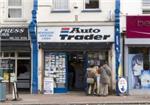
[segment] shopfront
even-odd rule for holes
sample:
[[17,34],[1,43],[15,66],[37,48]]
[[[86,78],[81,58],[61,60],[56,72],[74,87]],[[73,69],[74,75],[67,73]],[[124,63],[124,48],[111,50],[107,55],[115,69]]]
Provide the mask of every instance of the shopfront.
[[17,79],[17,87],[20,93],[21,92],[30,92],[31,85],[31,54],[30,41],[28,35],[28,28],[20,27],[3,27],[1,28],[0,29],[0,41],[1,39],[0,48],[1,46],[0,55],[0,59],[1,63],[0,67],[4,72],[3,74],[4,82],[8,83],[7,84],[7,92],[11,92],[12,86],[11,88],[12,83],[11,76],[12,73],[15,73],[15,79]]
[[[114,27],[112,26],[72,26],[64,27],[66,26],[63,27],[38,27],[38,40],[40,48],[39,54],[43,55],[44,56],[40,58],[44,61],[43,65],[43,69],[41,73],[43,74],[41,85],[44,93],[63,93],[69,91],[85,91],[86,89],[86,68],[93,64],[97,66],[101,65],[104,61],[108,61],[111,66],[113,62],[113,53],[114,33]],[[48,89],[48,81],[52,83],[52,90]],[[40,65],[43,63],[39,61]]]
[[148,16],[127,16],[127,34],[125,40],[125,60],[126,74],[128,77],[129,89],[129,93],[132,94],[150,94],[149,89],[150,91],[150,40],[149,42],[150,34],[150,17]]

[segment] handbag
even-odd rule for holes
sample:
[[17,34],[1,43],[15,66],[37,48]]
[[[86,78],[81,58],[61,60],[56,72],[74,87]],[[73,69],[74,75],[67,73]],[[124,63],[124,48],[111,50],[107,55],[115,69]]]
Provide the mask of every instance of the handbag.
[[90,84],[94,84],[94,78],[87,78],[87,83]]

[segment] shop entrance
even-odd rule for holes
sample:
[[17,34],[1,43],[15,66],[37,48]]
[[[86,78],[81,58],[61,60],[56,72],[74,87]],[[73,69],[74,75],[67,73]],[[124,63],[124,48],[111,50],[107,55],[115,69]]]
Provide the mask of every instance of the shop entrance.
[[105,62],[106,61],[108,61],[108,51],[102,50],[104,51],[95,52],[97,51],[89,52],[78,52],[80,51],[69,52],[68,57],[68,80],[67,78],[68,82],[68,90],[71,91],[85,91],[86,89],[87,84],[86,83],[86,70],[90,65],[99,66]]
[[85,70],[85,60],[83,52],[69,52],[68,57],[68,90],[71,91],[83,91],[85,86],[84,87],[85,81],[85,73],[86,75]]
[[31,66],[30,68],[31,63],[30,60],[17,60],[17,85],[18,91],[23,92],[30,92],[30,88],[31,84],[30,86],[31,82]]

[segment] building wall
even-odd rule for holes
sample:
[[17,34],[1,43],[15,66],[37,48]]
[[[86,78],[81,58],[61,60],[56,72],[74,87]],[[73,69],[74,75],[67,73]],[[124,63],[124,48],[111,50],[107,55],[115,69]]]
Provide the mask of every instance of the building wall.
[[[18,18],[9,18],[8,15],[8,0],[0,0],[0,29],[4,28],[9,29],[13,29],[14,27],[19,28],[27,29],[26,37],[28,35],[30,39],[30,34],[29,36],[28,33],[28,27],[30,22],[32,18],[32,16],[31,12],[33,8],[33,0],[22,0],[22,3],[20,7],[18,8],[21,8],[22,12],[22,17]],[[28,40],[23,40],[25,41],[20,40],[20,39],[16,41],[16,38],[15,40],[11,41],[13,40],[9,40],[1,41],[0,39],[0,42],[5,42],[4,44],[2,43],[0,45],[1,45],[0,52],[4,52],[4,49],[9,52],[10,50],[10,49],[17,54],[19,51],[22,52],[26,51],[30,52],[31,48],[30,50],[30,41]],[[15,55],[13,59],[15,58],[16,59],[15,62],[15,72],[17,75],[17,59],[18,59]],[[1,48],[3,47],[1,46],[5,44],[5,43],[9,45],[6,45],[7,49],[3,48],[3,51]],[[18,33],[16,31],[15,36],[16,34],[17,33],[18,36]],[[24,45],[25,45],[27,44],[27,45],[25,48]],[[26,59],[30,60],[30,56],[29,58]],[[28,50],[24,49],[27,48],[28,48]],[[22,59],[22,57],[18,58],[21,59]],[[16,6],[13,7],[16,8]],[[14,34],[12,31],[13,35],[14,35]],[[3,34],[5,34],[4,32]],[[17,51],[16,49],[17,47]],[[31,66],[30,64],[29,66]],[[18,43],[20,44],[17,44]],[[15,47],[12,47],[13,46]]]
[[[38,9],[37,20],[38,28],[46,26],[47,27],[53,27],[72,26],[77,26],[75,25],[82,26],[105,26],[103,25],[110,26],[114,26],[114,18],[115,4],[115,0],[100,0],[100,10],[102,11],[83,11],[84,9],[83,4],[84,6],[84,0],[69,0],[69,12],[54,12],[52,11],[53,7],[52,0],[38,0]],[[113,72],[112,81],[112,88],[115,89],[115,59],[114,44],[112,44],[112,48],[109,52],[110,59],[109,57],[110,66],[112,67],[112,74]],[[39,80],[42,80],[42,75],[41,71],[44,69],[41,65],[44,63],[42,62],[44,58],[40,55],[42,55],[42,51],[40,49],[39,54],[39,67],[38,65],[39,75],[38,73]],[[38,88],[41,92],[42,90],[42,82],[39,82],[39,86]]]
[[125,31],[126,29],[126,16],[131,15],[141,15],[142,13],[142,0],[120,0],[121,2],[120,18],[120,27],[121,31]]
[[6,0],[0,0],[0,25],[1,27],[5,27],[5,26],[7,27],[9,23],[9,26],[28,26],[28,25],[31,20],[31,16],[32,16],[31,12],[33,7],[33,0],[22,0],[23,4],[22,2],[23,6],[22,4],[22,10],[23,16],[22,18],[14,19],[9,19],[8,16],[8,1]]
[[[57,13],[52,13],[52,9],[53,5],[52,4],[52,0],[39,0],[38,9],[38,22],[70,22],[81,21],[86,22],[86,21],[90,22],[99,21],[104,21],[102,22],[107,21],[114,20],[114,11],[115,5],[114,1],[116,0],[106,1],[108,0],[100,0],[100,8],[101,12],[83,12],[83,10],[84,0],[80,0],[74,1],[75,0],[70,0],[69,8],[70,12],[66,13],[61,12]],[[76,7],[78,8],[75,8]]]
[[[126,21],[126,16],[136,16],[140,18],[140,17],[145,16],[150,16],[150,4],[148,0],[121,0],[121,19],[120,24],[121,28],[121,32],[126,31],[127,31],[126,26],[127,26]],[[137,38],[135,37],[130,37],[126,38],[127,34],[129,37],[129,31],[131,32],[129,29],[128,32],[124,33],[125,34],[124,37],[125,42],[124,43],[124,71],[127,78],[128,76],[128,79],[131,79],[132,72],[130,72],[132,67],[131,68],[131,64],[132,54],[136,54],[136,52],[131,52],[131,48],[133,50],[132,48],[137,48],[137,51],[138,49],[140,53],[142,53],[142,50],[139,50],[140,46],[142,48],[149,48],[149,38],[143,38],[141,37],[145,35],[140,35],[142,36]],[[139,89],[132,86],[134,84],[130,82],[132,81],[133,83],[134,79],[133,77],[133,80],[128,81],[129,87],[129,94],[132,95],[142,95],[144,94],[149,95],[149,89],[147,88],[144,89],[144,85],[142,85]],[[143,26],[139,27],[138,31],[142,31],[144,32],[146,30],[143,30]],[[131,20],[130,22],[134,23],[135,27],[138,26],[136,23]],[[142,2],[146,1],[147,3],[145,4]],[[132,19],[137,21],[139,19],[134,19],[134,18]],[[133,29],[130,26],[131,30]],[[136,36],[136,34],[131,34],[134,35]],[[142,78],[142,75],[141,73],[141,77]],[[145,58],[142,59],[145,60]],[[134,28],[133,25],[132,27]],[[141,79],[141,81],[143,80]],[[143,67],[144,69],[144,66]],[[144,70],[143,71],[144,73]]]

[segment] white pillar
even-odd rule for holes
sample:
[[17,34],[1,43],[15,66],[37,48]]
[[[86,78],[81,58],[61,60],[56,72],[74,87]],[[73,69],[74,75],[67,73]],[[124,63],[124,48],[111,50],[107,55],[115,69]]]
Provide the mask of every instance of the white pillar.
[[44,52],[42,48],[41,47],[38,51],[38,81],[39,79],[38,84],[38,89],[41,93],[43,89],[43,80],[44,66]]

